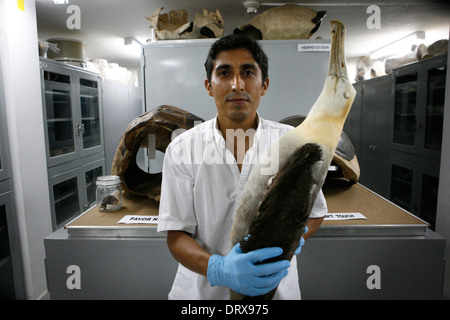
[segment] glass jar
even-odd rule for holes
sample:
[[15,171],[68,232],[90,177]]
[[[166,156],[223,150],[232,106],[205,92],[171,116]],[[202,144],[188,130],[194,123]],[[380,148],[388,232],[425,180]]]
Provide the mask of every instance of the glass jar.
[[122,207],[123,197],[121,188],[120,183],[120,177],[113,175],[109,175],[107,176],[101,176],[97,178],[96,183],[97,187],[96,192],[96,200],[99,211],[116,211]]

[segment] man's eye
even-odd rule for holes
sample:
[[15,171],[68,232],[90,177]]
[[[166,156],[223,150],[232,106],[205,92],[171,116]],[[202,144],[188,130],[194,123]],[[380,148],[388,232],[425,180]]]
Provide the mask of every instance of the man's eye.
[[253,76],[255,74],[253,70],[245,70],[244,73],[246,76]]
[[228,75],[230,73],[228,71],[224,70],[221,71],[220,72],[219,70],[218,75],[223,77]]

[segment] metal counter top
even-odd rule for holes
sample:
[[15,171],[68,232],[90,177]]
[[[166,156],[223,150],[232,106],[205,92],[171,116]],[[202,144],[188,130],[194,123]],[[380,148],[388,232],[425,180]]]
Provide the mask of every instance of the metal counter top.
[[[312,236],[320,236],[339,237],[346,236],[350,237],[359,236],[424,236],[428,227],[427,223],[370,190],[359,184],[352,185],[344,184],[325,185],[323,189],[327,203],[329,213],[352,213],[357,212],[363,215],[368,219],[348,220],[337,220],[329,221],[325,220],[319,230]],[[152,238],[165,237],[164,233],[159,235],[156,230],[157,224],[118,224],[117,222],[126,215],[158,215],[158,203],[144,197],[124,194],[123,208],[114,212],[101,212],[95,207],[88,210],[64,226],[68,231],[69,237],[112,237],[116,238],[131,237],[147,237]]]

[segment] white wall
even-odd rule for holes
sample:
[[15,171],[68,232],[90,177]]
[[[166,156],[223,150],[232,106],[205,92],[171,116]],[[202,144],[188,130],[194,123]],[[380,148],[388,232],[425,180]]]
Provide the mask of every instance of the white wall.
[[[437,211],[436,232],[447,239],[446,243],[445,258],[447,262],[446,263],[444,290],[444,295],[448,298],[450,298],[450,73],[447,68],[444,114],[444,123],[442,147],[440,170],[439,185],[438,202]],[[450,66],[450,54],[448,54],[447,66]],[[448,52],[450,53],[450,44]]]
[[45,236],[51,233],[51,221],[45,148],[38,48],[35,0],[24,0],[24,12],[18,8],[18,1],[6,0],[0,0],[0,55],[3,73],[3,83],[5,95],[7,126],[11,158],[11,167],[22,258],[24,269],[25,299],[36,299],[47,291],[44,262],[45,253],[43,240]]

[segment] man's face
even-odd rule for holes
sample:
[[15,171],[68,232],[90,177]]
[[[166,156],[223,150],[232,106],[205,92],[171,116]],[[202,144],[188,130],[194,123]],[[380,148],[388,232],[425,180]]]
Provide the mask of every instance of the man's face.
[[263,84],[261,70],[251,53],[244,48],[221,51],[216,57],[211,76],[211,82],[205,79],[205,86],[210,96],[214,97],[218,112],[219,121],[227,125],[231,124],[238,125],[244,122],[254,121],[256,115],[256,111],[259,106],[260,101],[260,97],[266,93],[269,82],[268,78]]

